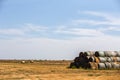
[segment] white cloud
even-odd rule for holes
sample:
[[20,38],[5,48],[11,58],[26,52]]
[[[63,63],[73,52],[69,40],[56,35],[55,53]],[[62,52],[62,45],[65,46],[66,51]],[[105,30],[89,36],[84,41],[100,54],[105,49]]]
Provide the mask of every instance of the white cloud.
[[108,21],[103,21],[91,20],[83,19],[85,20],[82,19],[78,19],[80,20],[75,20],[71,21],[74,22],[72,23],[76,25],[81,24],[83,24],[94,25],[92,26],[97,25],[113,25],[113,23],[111,23]]
[[82,13],[95,16],[101,17],[105,19],[111,21],[112,21],[116,20],[114,21],[119,20],[116,22],[120,21],[120,17],[118,13],[118,15],[116,14],[113,15],[112,13],[99,12],[93,11],[85,11]]
[[48,27],[43,26],[39,26],[31,24],[25,24],[24,26],[26,27],[24,29],[27,31],[33,31],[37,32],[44,31],[48,30]]
[[[51,32],[53,31],[54,34],[61,34],[63,37],[64,35],[65,34],[72,35],[76,35],[78,36],[70,39],[63,40],[65,39],[43,38],[34,37],[30,38],[21,37],[17,38],[13,37],[12,39],[0,39],[0,56],[1,54],[0,58],[17,59],[72,59],[77,56],[80,51],[97,50],[119,50],[120,48],[120,37],[118,36],[116,37],[108,35],[103,32],[108,31],[120,31],[119,25],[120,25],[119,20],[120,22],[120,18],[119,18],[112,16],[112,17],[109,15],[104,15],[104,13],[99,13],[99,14],[95,12],[88,12],[85,14],[97,16],[105,18],[105,21],[97,21],[92,19],[90,20],[81,20],[83,19],[75,20],[76,24],[82,23],[80,24],[90,24],[94,26],[99,25],[108,25],[103,27],[103,26],[93,29],[95,28],[83,28],[70,25],[70,27],[68,26],[56,26],[57,28],[58,29],[54,28]],[[29,32],[44,33],[45,33],[50,30],[48,27],[41,26],[37,26],[32,24],[26,24],[20,28],[0,29],[0,34],[3,35],[3,34],[10,35],[23,35],[28,34],[29,36]],[[52,34],[47,34],[50,35]]]
[[[84,27],[83,25],[81,29],[81,26],[76,28],[76,25],[73,26],[69,24],[68,26],[66,25],[67,26],[62,25],[64,26],[56,26],[57,28],[54,27],[51,31],[50,27],[42,26],[31,24],[25,24],[19,28],[14,28],[4,29],[0,29],[0,35],[5,35],[12,36],[10,35],[20,36],[20,34],[22,38],[22,36],[26,37],[24,36],[30,36],[30,33],[41,34],[52,35],[48,33],[50,33],[50,32],[54,34],[56,34],[56,33],[64,36],[64,34],[71,35],[76,35],[76,37],[80,37],[89,36],[93,37],[95,36],[99,37],[97,36],[103,36],[108,35],[110,34],[106,34],[105,31],[120,31],[119,24],[120,26],[120,18],[118,17],[113,16],[107,13],[100,12],[90,11],[84,11],[83,13],[88,15],[91,16],[91,15],[104,18],[106,20],[99,20],[89,19],[91,20],[85,19],[80,19],[71,21],[74,23],[72,24],[82,24],[89,25],[93,27],[95,26],[96,28],[95,29],[93,28],[88,28],[86,27],[88,26],[84,26],[87,28],[83,28]],[[102,27],[98,27],[97,29],[96,25],[97,27],[97,25]],[[33,34],[32,36],[34,36]]]
[[[0,29],[0,35],[19,35],[17,36],[22,35],[22,36],[26,35],[26,36],[33,32],[34,33],[40,34],[44,34],[51,35],[48,33],[47,32],[55,33],[54,32],[56,33],[54,34],[58,33],[62,35],[67,34],[71,35],[84,36],[100,36],[109,35],[104,33],[106,32],[104,31],[120,31],[119,27],[120,25],[120,18],[115,16],[109,15],[111,14],[101,12],[89,11],[86,11],[82,12],[82,14],[86,14],[90,16],[92,15],[98,17],[104,18],[106,20],[101,20],[87,19],[83,19],[73,20],[72,23],[75,24],[77,24],[75,25],[73,26],[69,24],[67,27],[67,25],[65,26],[55,26],[58,28],[53,28],[51,31],[50,27],[42,26],[31,24],[26,24],[24,25],[20,28],[16,28],[4,29]],[[88,25],[94,27],[95,25],[96,28],[97,29],[89,28],[83,28],[84,26],[78,28],[74,28],[76,27],[76,25],[79,25],[82,24]],[[98,27],[98,28],[96,26],[100,26],[102,27]],[[85,27],[87,27],[86,25]]]
[[18,28],[9,28],[5,29],[4,27],[4,29],[0,29],[0,35],[8,35],[9,36],[14,35],[12,36],[16,35],[14,36],[19,36],[22,35],[20,36],[28,35],[30,35],[26,33],[31,32],[36,32],[40,33],[41,31],[41,33],[47,31],[48,28],[43,26],[38,26],[31,24],[26,24]]
[[73,20],[73,23],[77,25],[82,23],[86,24],[84,23],[91,25],[109,25],[120,26],[120,16],[115,14],[113,15],[108,13],[102,12],[89,11],[86,11],[82,12],[82,14],[86,14],[90,16],[93,15],[94,16],[103,18],[105,20],[100,21],[102,20],[97,21],[99,20],[95,20],[91,19],[90,20],[86,19],[82,20],[84,19]]
[[57,33],[68,34],[72,35],[85,36],[103,36],[105,34],[101,32],[98,30],[92,29],[78,28],[70,28],[68,29],[62,29],[64,30],[61,29],[56,31]]
[[19,29],[0,29],[0,34],[3,35],[24,35],[24,31],[23,31]]
[[108,20],[112,18],[111,17],[109,14],[101,12],[91,11],[83,11],[82,13],[95,16],[102,17]]
[[98,29],[101,31],[120,31],[120,27],[112,26],[108,26],[110,27],[100,28]]

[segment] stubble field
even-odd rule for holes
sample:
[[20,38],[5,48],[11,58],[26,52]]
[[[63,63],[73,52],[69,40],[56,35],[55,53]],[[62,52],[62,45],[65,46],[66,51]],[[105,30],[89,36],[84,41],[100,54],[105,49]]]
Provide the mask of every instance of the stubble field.
[[37,60],[31,63],[29,62],[31,61],[27,60],[26,63],[21,63],[21,61],[19,60],[0,60],[0,80],[120,80],[120,70],[93,70],[77,69],[69,69],[68,67],[71,61],[62,61],[64,60],[58,61],[47,61]]

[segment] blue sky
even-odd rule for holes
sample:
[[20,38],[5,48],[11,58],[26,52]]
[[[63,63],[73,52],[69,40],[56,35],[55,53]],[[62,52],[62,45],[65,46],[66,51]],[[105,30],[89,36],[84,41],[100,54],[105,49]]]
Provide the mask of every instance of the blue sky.
[[118,0],[0,0],[0,58],[3,59],[72,59],[76,56],[77,56],[80,51],[97,50],[120,50],[120,44],[119,46],[120,36],[120,1]]

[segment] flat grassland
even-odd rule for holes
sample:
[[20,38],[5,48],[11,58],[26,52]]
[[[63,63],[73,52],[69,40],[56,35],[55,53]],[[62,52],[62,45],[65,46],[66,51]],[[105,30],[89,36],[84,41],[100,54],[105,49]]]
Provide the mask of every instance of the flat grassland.
[[0,80],[120,80],[120,70],[93,70],[77,69],[71,69],[67,68],[69,65],[71,61],[47,61],[37,60],[32,63],[31,63],[28,61],[25,62],[27,63],[21,63],[21,61],[19,60],[0,60]]

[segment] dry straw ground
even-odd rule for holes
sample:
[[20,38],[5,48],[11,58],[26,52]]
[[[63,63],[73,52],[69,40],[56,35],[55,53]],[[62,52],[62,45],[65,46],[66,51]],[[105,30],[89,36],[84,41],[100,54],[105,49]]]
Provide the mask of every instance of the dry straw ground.
[[72,69],[66,68],[69,66],[70,62],[71,61],[34,61],[34,63],[27,63],[23,64],[19,62],[21,61],[0,61],[0,80],[120,80],[120,70],[92,70],[76,69]]

